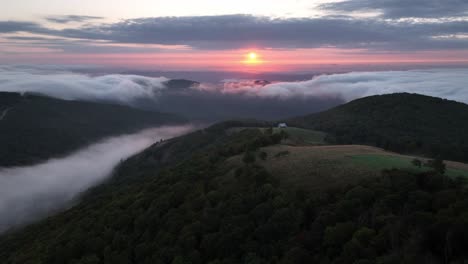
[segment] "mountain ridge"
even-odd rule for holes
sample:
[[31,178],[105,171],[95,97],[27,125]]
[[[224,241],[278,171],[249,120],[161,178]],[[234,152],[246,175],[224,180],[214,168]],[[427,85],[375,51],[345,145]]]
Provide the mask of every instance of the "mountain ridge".
[[363,144],[370,145],[401,153],[415,154],[459,161],[468,161],[468,106],[462,103],[440,98],[408,93],[396,93],[398,94],[378,95],[358,99],[323,112],[292,118],[286,121],[292,125],[326,132],[331,135],[326,139],[331,143],[342,144]]
[[16,166],[36,163],[54,157],[60,156],[108,136],[135,132],[139,130],[153,126],[186,122],[181,116],[166,113],[146,111],[126,106],[107,103],[88,102],[72,100],[63,100],[41,95],[27,93],[23,94],[0,92],[0,113],[4,114],[0,124],[0,146],[0,166]]

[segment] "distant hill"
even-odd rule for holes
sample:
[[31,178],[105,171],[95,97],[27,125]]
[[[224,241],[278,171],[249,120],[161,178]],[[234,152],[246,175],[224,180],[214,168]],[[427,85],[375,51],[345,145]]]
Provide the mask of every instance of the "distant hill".
[[[278,144],[285,135],[266,129],[233,129],[240,127],[263,126],[255,123],[225,122],[154,146],[122,163],[109,181],[87,192],[80,203],[66,211],[20,230],[0,235],[0,258],[3,263],[49,263],[53,264],[98,263],[191,263],[196,264],[265,263],[422,263],[461,263],[468,258],[468,236],[466,214],[468,207],[468,195],[462,178],[453,179],[430,171],[415,173],[409,171],[389,170],[371,177],[363,170],[359,173],[362,180],[346,180],[346,186],[331,186],[329,179],[345,176],[351,167],[341,168],[342,153],[328,152],[323,159],[323,146],[290,147]],[[318,177],[314,173],[318,166],[328,166],[329,172]],[[353,149],[344,155],[354,155],[363,150]],[[324,184],[332,189],[320,190],[319,186]],[[341,169],[343,174],[333,173]]]
[[16,166],[35,163],[53,157],[65,154],[107,136],[133,132],[151,126],[183,122],[183,118],[171,114],[139,110],[125,106],[100,103],[61,100],[43,96],[29,94],[22,96],[17,93],[10,93],[0,92],[0,166]]
[[199,86],[200,84],[199,82],[183,79],[172,79],[168,81],[164,84],[170,89],[187,89],[193,87]]
[[401,93],[362,98],[326,111],[288,120],[289,124],[321,131],[329,133],[328,142],[342,144],[367,144],[402,153],[409,153],[433,157],[438,156],[445,159],[461,161],[468,161],[468,105],[448,100],[415,94]]

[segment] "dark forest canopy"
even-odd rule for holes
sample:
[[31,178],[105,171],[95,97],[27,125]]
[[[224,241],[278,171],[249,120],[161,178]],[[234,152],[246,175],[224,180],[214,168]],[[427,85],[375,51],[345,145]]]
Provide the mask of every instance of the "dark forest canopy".
[[309,115],[288,120],[290,124],[323,131],[331,135],[327,139],[330,143],[345,144],[366,144],[384,148],[395,152],[422,155],[460,161],[468,161],[468,105],[438,98],[414,94],[400,93],[362,98],[324,112]]
[[120,105],[62,100],[37,95],[0,92],[0,116],[6,110],[5,114],[0,123],[0,166],[15,166],[35,163],[58,155],[62,155],[108,136],[134,132],[141,129],[157,125],[179,123],[186,120],[176,115],[157,112],[149,112]]
[[[253,125],[236,122],[224,123],[154,146],[121,164],[110,181],[86,193],[81,203],[71,209],[22,230],[0,237],[0,259],[5,263],[166,263],[170,264],[187,263],[199,264],[205,263],[405,263],[458,263],[467,258],[468,231],[468,194],[462,178],[451,179],[434,171],[417,174],[396,170],[384,171],[380,177],[370,177],[357,184],[309,193],[299,186],[295,189],[285,188],[280,181],[269,174],[257,161],[261,156],[261,147],[277,143],[288,135],[251,129],[229,134],[229,127],[241,127]],[[240,155],[244,157],[239,165],[230,165],[229,158]]]

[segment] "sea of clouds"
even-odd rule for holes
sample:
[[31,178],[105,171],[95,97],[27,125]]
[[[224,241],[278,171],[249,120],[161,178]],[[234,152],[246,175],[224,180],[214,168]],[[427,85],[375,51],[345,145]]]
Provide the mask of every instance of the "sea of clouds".
[[368,96],[396,93],[414,93],[448,99],[468,103],[468,69],[462,68],[456,69],[441,69],[394,71],[357,72],[323,75],[317,76],[308,81],[288,82],[279,82],[270,84],[265,86],[252,85],[248,80],[245,85],[237,84],[236,86],[228,85],[224,85],[220,90],[225,93],[241,93],[249,96],[266,97],[275,97],[287,100],[289,98],[306,98],[310,97],[327,98],[333,97],[342,99],[346,102],[356,99]]
[[156,78],[134,75],[111,74],[98,76],[94,76],[86,74],[69,71],[58,70],[54,68],[19,67],[4,66],[0,68],[0,91],[9,92],[31,92],[43,94],[62,99],[71,100],[102,100],[125,104],[131,104],[136,100],[143,98],[149,98],[156,99],[161,92],[165,87],[164,83],[169,79],[162,77]]
[[[435,69],[396,71],[355,72],[320,75],[313,77],[309,80],[292,82],[259,83],[252,80],[229,80],[219,83],[203,83],[199,86],[191,88],[199,93],[204,92],[207,96],[215,94],[221,95],[226,94],[230,95],[232,100],[241,100],[247,97],[260,99],[269,98],[277,98],[286,103],[288,99],[333,98],[348,101],[367,96],[402,92],[415,93],[449,99],[468,103],[468,90],[467,84],[468,68],[458,68],[448,69]],[[131,105],[142,99],[153,99],[157,105],[157,100],[169,92],[165,83],[168,79],[164,77],[149,77],[134,75],[111,74],[96,76],[68,71],[60,71],[56,69],[21,68],[4,66],[0,68],[0,91],[21,92],[36,92],[63,99],[88,100],[104,100]],[[187,90],[183,99],[187,100]],[[171,101],[175,95],[171,92]]]

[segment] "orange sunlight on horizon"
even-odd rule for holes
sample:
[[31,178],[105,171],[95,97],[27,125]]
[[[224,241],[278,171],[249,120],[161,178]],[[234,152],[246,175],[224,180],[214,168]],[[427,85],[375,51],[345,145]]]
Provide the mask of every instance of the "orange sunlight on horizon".
[[253,52],[249,52],[246,56],[246,58],[243,62],[242,60],[243,63],[248,65],[253,66],[263,63],[263,62],[260,58],[260,57],[257,53],[252,51]]
[[180,50],[167,52],[149,53],[129,53],[117,54],[113,53],[101,54],[92,53],[86,54],[65,54],[61,52],[52,51],[46,54],[40,52],[17,54],[0,54],[0,59],[6,61],[10,60],[21,63],[48,63],[65,64],[71,61],[77,64],[90,64],[135,67],[171,70],[191,70],[242,71],[268,72],[279,71],[292,71],[305,70],[326,65],[330,66],[357,64],[391,64],[420,63],[424,64],[441,63],[468,63],[468,51],[456,51],[434,52],[430,51],[371,54],[366,53],[366,50],[355,49],[351,50],[346,50],[335,48],[315,48],[313,49],[292,49],[288,50],[268,49],[244,49],[217,51],[195,50]]

